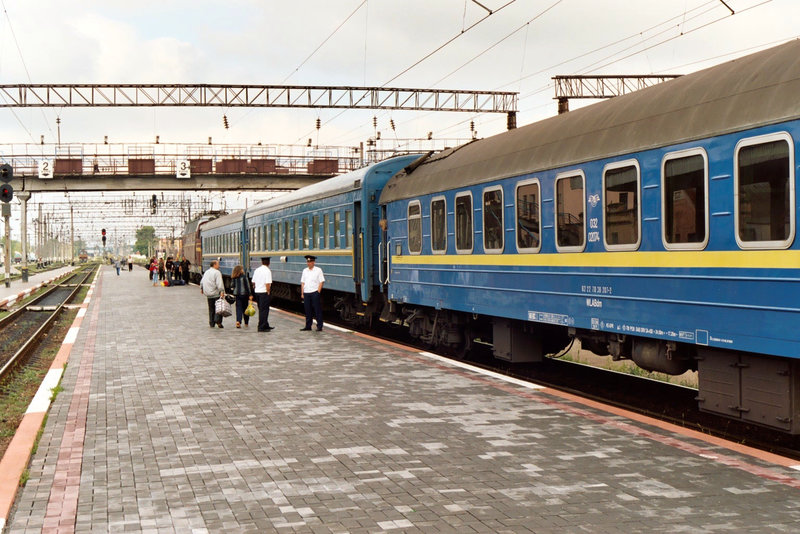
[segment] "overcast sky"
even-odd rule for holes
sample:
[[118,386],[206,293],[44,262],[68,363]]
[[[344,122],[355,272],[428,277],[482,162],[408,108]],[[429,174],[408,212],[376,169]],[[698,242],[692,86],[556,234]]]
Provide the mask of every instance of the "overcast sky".
[[[796,0],[725,0],[735,14],[719,0],[481,0],[480,4],[495,11],[492,15],[474,0],[228,0],[219,3],[200,0],[121,1],[1,0],[4,11],[0,25],[0,80],[4,83],[231,83],[370,86],[519,91],[520,126],[556,114],[550,77],[559,74],[687,73],[794,38],[800,33],[800,3]],[[55,117],[60,116],[62,142],[101,142],[105,134],[113,142],[151,142],[157,134],[163,142],[205,142],[209,136],[221,143],[302,143],[312,137],[315,144],[354,146],[373,134],[372,118],[375,114],[384,138],[422,138],[431,130],[436,137],[468,138],[470,120],[482,138],[505,130],[505,116],[408,112],[224,108],[196,109],[180,108],[48,109],[1,110],[0,143],[56,141]],[[396,76],[458,34],[457,39],[403,75]],[[222,115],[227,114],[231,129],[224,129]],[[317,138],[315,123],[318,116],[323,123]],[[395,121],[396,131],[390,131],[389,120]]]
[[[800,0],[479,0],[227,0],[219,3],[202,0],[0,0],[0,83],[167,83],[336,85],[519,91],[519,126],[557,114],[551,76],[567,74],[635,74],[690,73],[800,36]],[[216,108],[29,108],[0,110],[0,155],[12,149],[4,144],[56,142],[58,116],[62,143],[102,143],[105,135],[113,143],[152,143],[158,135],[162,143],[220,143],[305,145],[309,138],[317,145],[353,147],[374,135],[373,119],[375,115],[385,148],[432,133],[436,139],[467,140],[472,122],[480,138],[505,131],[506,116],[402,111]],[[225,204],[230,209],[254,202],[254,195],[236,195]],[[99,234],[96,220],[84,235]],[[19,210],[15,203],[13,224],[16,232]],[[226,114],[231,128],[222,126]]]

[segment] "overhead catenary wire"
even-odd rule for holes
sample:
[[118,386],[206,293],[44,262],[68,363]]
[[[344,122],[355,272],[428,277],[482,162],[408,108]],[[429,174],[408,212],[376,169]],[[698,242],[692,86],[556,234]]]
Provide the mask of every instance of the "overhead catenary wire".
[[[479,5],[488,11],[488,14],[466,28],[462,28],[461,32],[445,42],[384,83],[380,87],[385,87],[390,83],[408,72],[449,45],[467,32],[474,28],[493,15],[501,11],[515,2],[517,0],[510,0],[492,12],[480,4]],[[336,119],[345,113],[347,109],[340,112],[329,120],[329,122]],[[303,135],[299,136],[295,143],[308,136],[310,132]]]
[[300,70],[304,64],[314,56],[352,17],[368,2],[364,0],[332,31],[322,42],[284,79],[282,83],[285,84],[287,80]]
[[486,15],[450,39],[399,73],[383,84],[381,87],[385,87],[390,83],[411,70],[462,36],[467,32],[474,28],[495,14],[501,11],[516,1],[517,0],[511,0],[494,11],[491,11]]
[[[9,15],[5,5],[4,0],[0,0],[4,14],[8,23],[9,30],[11,34],[21,61],[24,70],[29,83],[33,83],[31,76],[26,63],[20,46]],[[47,118],[44,109],[40,109],[46,126],[52,135],[53,131]],[[33,135],[16,115],[14,112],[15,116],[31,138],[33,140]]]

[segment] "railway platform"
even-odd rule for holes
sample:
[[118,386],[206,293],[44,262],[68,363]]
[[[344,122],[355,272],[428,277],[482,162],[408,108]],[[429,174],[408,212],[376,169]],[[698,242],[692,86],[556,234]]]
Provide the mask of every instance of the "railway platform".
[[76,266],[64,266],[52,270],[35,273],[29,276],[28,281],[24,282],[19,279],[12,280],[9,287],[5,287],[3,281],[0,281],[0,309],[12,304],[17,301],[23,299],[33,291],[45,284],[47,284],[76,269]]
[[143,271],[117,273],[103,265],[72,347],[61,387],[53,403],[24,487],[19,492],[3,532],[283,532],[338,533],[409,532],[573,533],[590,532],[796,532],[800,524],[800,463],[711,439],[550,390],[478,372],[420,352],[327,325],[323,332],[301,332],[302,319],[274,310],[270,314],[271,332],[257,333],[255,325],[237,330],[229,317],[224,329],[208,328],[206,303],[197,286],[152,287]]

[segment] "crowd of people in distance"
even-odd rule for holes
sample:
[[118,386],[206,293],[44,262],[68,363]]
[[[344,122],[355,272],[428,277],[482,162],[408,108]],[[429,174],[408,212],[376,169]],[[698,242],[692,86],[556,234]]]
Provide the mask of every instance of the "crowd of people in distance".
[[175,259],[171,256],[165,258],[151,258],[149,264],[149,275],[153,286],[161,285],[165,286],[184,285],[188,284],[190,274],[189,270],[190,264],[189,260],[184,257]]

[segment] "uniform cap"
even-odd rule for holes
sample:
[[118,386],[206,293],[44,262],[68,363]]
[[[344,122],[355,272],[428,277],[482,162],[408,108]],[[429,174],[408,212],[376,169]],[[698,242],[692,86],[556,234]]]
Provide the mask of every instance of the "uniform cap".
[[316,260],[316,256],[310,255],[306,255],[305,258],[308,261],[314,261]]

